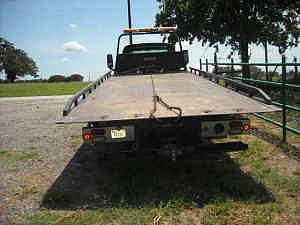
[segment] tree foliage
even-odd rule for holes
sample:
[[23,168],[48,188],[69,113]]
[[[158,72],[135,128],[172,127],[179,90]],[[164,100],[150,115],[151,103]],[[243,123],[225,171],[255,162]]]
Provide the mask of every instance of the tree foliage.
[[83,76],[79,74],[73,74],[68,77],[70,81],[75,82],[79,82],[83,81]]
[[[279,47],[281,54],[289,47],[297,46],[299,42],[300,32],[299,26],[300,22],[300,1],[290,0],[230,0],[223,1],[219,0],[157,0],[160,4],[161,11],[156,15],[156,26],[177,26],[180,36],[191,42],[196,39],[204,44],[209,43],[211,46],[215,44],[223,44],[231,46],[233,51],[238,50],[241,56],[242,62],[249,62],[248,44],[254,44],[269,43]],[[243,67],[243,73],[249,73],[249,68]]]
[[66,76],[55,74],[57,75],[53,75],[49,77],[48,82],[79,82],[83,81],[83,76],[79,74],[73,74],[67,77],[64,77]]
[[66,76],[60,75],[54,75],[50,77],[49,76],[48,82],[64,82],[66,78],[64,77]]
[[32,75],[33,77],[37,77],[38,68],[36,65],[35,61],[33,59],[29,57],[25,51],[21,49],[15,48],[13,44],[1,37],[0,38],[0,72],[4,71],[6,75],[8,80],[10,80],[10,82],[14,82],[18,76],[23,77],[26,75]]

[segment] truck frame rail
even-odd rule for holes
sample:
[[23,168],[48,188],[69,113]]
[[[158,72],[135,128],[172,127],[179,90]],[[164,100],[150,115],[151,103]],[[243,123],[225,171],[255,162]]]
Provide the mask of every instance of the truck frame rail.
[[194,68],[190,67],[191,72],[197,74],[197,72],[199,76],[204,76],[202,77],[207,78],[211,81],[216,82],[214,83],[220,84],[220,80],[224,80],[224,85],[225,87],[229,87],[234,90],[236,91],[240,91],[248,95],[249,97],[258,96],[262,97],[262,100],[267,104],[272,104],[272,99],[261,89],[251,85],[243,83],[217,74],[207,72]]
[[91,83],[86,87],[77,92],[75,95],[68,99],[68,100],[64,107],[63,112],[63,116],[67,116],[72,110],[73,109],[78,106],[79,103],[83,100],[90,94],[95,90],[97,89],[97,87],[101,85],[105,80],[109,79],[112,75],[112,71],[111,71],[102,76],[102,77]]

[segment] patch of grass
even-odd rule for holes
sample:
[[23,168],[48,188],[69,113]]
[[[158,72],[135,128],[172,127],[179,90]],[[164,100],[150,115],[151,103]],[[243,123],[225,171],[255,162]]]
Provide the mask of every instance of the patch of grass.
[[297,176],[300,176],[300,171],[293,171],[293,174]]
[[8,170],[9,172],[13,173],[17,173],[22,169],[17,168],[12,168]]
[[15,194],[15,198],[19,200],[24,200],[30,198],[34,195],[39,193],[39,192],[36,186],[34,185],[24,185],[23,187],[19,187]]
[[52,191],[48,191],[43,197],[43,202],[48,205],[51,206],[59,205],[62,207],[66,207],[75,202],[76,197],[80,194],[78,193],[70,192],[62,190],[50,190]]
[[89,82],[67,82],[65,83],[27,83],[5,84],[0,84],[0,97],[15,97],[36,96],[43,96],[64,95],[68,95],[76,93],[78,91],[84,87],[88,85]]
[[81,141],[82,135],[80,134],[75,134],[71,135],[71,138],[74,139],[80,139]]
[[286,190],[288,192],[293,195],[300,194],[300,177],[292,177],[280,175],[275,168],[270,168],[264,160],[271,158],[270,157],[280,151],[277,148],[269,149],[269,151],[262,149],[262,140],[257,140],[251,144],[251,146],[248,151],[239,152],[235,160],[242,166],[246,165],[251,167],[251,170],[249,172],[257,181],[262,182],[267,186],[268,186],[272,189],[282,190]]
[[77,140],[76,141],[72,141],[68,143],[68,146],[72,148],[78,147],[81,143],[81,141]]
[[[243,174],[229,158],[221,159],[215,155],[216,159],[211,159],[206,162],[204,161],[182,162],[174,165],[166,163],[162,164],[158,163],[148,164],[135,162],[133,166],[122,164],[113,169],[112,178],[116,184],[109,182],[99,185],[98,193],[105,193],[103,197],[105,201],[113,207],[144,207],[144,205],[162,208],[170,208],[183,209],[197,207],[201,207],[211,202],[219,201],[222,202],[227,199],[257,202],[269,201],[267,192],[261,185],[256,183],[249,177],[243,175]],[[217,161],[222,159],[222,164]]]
[[139,209],[140,210],[125,208],[121,209],[109,208],[103,208],[105,209],[91,210],[80,210],[69,212],[55,212],[47,213],[43,212],[31,217],[24,223],[15,223],[15,225],[19,224],[30,225],[54,225],[52,224],[67,225],[71,224],[74,225],[80,225],[84,224],[95,225],[147,225],[161,225],[165,224],[174,225],[174,224],[191,225],[191,223],[185,223],[183,217],[176,216],[176,210],[169,210],[167,211],[163,209],[157,210],[149,208]]
[[[21,224],[27,225],[68,224],[76,225],[83,224],[128,224],[132,225],[143,224],[170,225],[215,224],[230,225],[243,224],[247,225],[284,224],[289,225],[300,224],[299,215],[300,209],[297,205],[297,199],[300,194],[300,179],[297,175],[292,177],[280,175],[268,162],[273,154],[280,152],[277,148],[259,140],[249,142],[249,150],[234,154],[233,159],[224,153],[213,154],[205,153],[173,163],[156,160],[133,160],[113,162],[109,172],[109,179],[98,179],[96,175],[98,171],[91,178],[72,183],[77,177],[68,178],[62,174],[60,178],[63,183],[70,183],[69,187],[58,192],[51,188],[46,195],[41,206],[46,209],[32,216],[28,217]],[[97,188],[91,193],[84,193],[84,189],[93,184]],[[248,168],[244,172],[242,168]],[[58,179],[56,183],[61,183]]]
[[237,224],[262,225],[270,224],[278,225],[283,224],[275,218],[275,214],[281,213],[282,209],[275,203],[268,203],[260,205],[247,204],[235,203],[230,202],[228,203],[212,205],[208,206],[205,214],[206,224],[220,224],[233,225]]
[[219,203],[221,202],[214,204],[210,204],[206,206],[205,207],[207,211],[207,214],[212,216],[214,217],[222,215],[228,215],[228,212],[233,208],[237,208],[238,204],[239,203],[235,203],[232,201],[227,201],[229,202]]
[[32,160],[38,158],[38,153],[22,153],[11,150],[1,150],[0,153],[0,159],[8,161],[27,161]]

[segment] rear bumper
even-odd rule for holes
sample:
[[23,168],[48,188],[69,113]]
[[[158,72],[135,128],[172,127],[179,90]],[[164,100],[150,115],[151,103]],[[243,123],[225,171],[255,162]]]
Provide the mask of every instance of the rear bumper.
[[166,144],[172,143],[178,145],[191,145],[201,143],[204,139],[225,138],[231,135],[249,134],[250,130],[249,129],[245,130],[243,126],[250,128],[250,123],[249,119],[241,116],[233,115],[235,116],[203,117],[194,117],[182,118],[178,121],[175,119],[165,118],[158,121],[153,119],[129,121],[115,121],[96,123],[89,123],[88,126],[83,128],[83,138],[86,134],[90,134],[90,138],[84,140],[85,143],[96,145],[99,144],[124,143],[138,143],[139,146],[148,147],[159,147]]

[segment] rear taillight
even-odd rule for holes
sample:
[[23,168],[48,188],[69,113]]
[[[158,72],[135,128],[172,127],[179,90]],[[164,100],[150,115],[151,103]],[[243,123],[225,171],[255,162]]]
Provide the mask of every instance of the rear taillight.
[[90,134],[83,134],[83,139],[86,141],[88,141],[92,139],[94,137]]
[[228,125],[229,125],[230,130],[229,131],[230,134],[235,134],[233,135],[240,134],[248,134],[251,129],[250,122],[250,120],[245,119],[243,120],[236,120],[230,121]]
[[82,130],[82,137],[84,141],[88,141],[92,140],[93,137],[91,132],[91,128],[85,127],[83,127]]
[[248,124],[244,124],[246,125],[243,125],[242,129],[245,131],[250,131],[251,130],[251,126]]
[[242,121],[232,121],[230,122],[229,123],[229,127],[234,128],[241,128],[243,124]]
[[93,129],[91,133],[94,135],[105,135],[106,134],[106,130],[104,129]]

